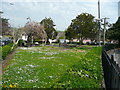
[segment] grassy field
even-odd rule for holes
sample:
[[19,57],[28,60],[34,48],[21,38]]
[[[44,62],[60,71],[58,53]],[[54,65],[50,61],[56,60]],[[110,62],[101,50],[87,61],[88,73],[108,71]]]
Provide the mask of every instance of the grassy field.
[[45,46],[42,47],[32,47],[26,48],[28,47],[22,47],[17,49],[13,59],[9,62],[9,66],[5,69],[4,68],[3,81],[3,87],[8,87],[15,88],[13,87],[24,88],[99,88],[102,80],[102,72],[100,58],[101,52],[101,48],[99,47],[91,47],[85,46],[85,47],[65,48],[59,47]]

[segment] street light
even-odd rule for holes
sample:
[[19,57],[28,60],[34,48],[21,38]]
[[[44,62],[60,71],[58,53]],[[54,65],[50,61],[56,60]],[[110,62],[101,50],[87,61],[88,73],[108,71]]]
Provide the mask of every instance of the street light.
[[0,34],[2,37],[2,21],[1,14],[4,12],[0,11]]
[[105,22],[107,21],[105,20],[110,18],[106,18],[106,17],[102,19],[104,19],[104,23],[103,26],[104,24],[103,35],[103,45],[105,45],[105,34],[107,29],[106,28],[107,24],[108,26],[108,22]]
[[112,25],[106,21],[108,20],[106,19],[110,19],[106,17],[104,18],[100,19],[104,21],[102,25],[103,25],[103,45],[105,45],[105,34],[107,29],[106,26],[110,27]]
[[[13,42],[15,45],[15,37],[14,33],[15,35],[14,30],[14,24],[12,29],[13,31]],[[15,4],[13,3],[8,3],[12,6]],[[13,21],[14,23],[14,20]]]
[[100,44],[101,38],[101,34],[100,27],[101,29],[100,24],[100,0],[98,0],[98,24],[99,36],[99,46],[101,46],[101,42]]

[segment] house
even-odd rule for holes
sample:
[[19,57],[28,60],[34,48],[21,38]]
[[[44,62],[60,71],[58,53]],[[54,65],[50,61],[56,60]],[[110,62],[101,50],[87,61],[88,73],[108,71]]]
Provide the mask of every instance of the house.
[[21,35],[21,39],[25,41],[27,41],[28,37],[28,36],[24,31]]

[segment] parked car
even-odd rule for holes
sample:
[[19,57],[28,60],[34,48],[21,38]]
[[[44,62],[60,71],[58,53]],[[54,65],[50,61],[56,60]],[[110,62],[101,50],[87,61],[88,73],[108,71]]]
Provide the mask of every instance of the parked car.
[[1,37],[0,40],[0,46],[3,46],[8,44],[12,42],[13,41],[9,38],[11,37]]

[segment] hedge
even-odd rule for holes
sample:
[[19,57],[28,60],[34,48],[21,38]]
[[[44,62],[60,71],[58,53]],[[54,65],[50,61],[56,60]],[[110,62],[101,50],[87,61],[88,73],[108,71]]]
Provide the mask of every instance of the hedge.
[[4,60],[7,55],[13,50],[11,49],[13,45],[13,43],[11,43],[2,47],[2,59]]

